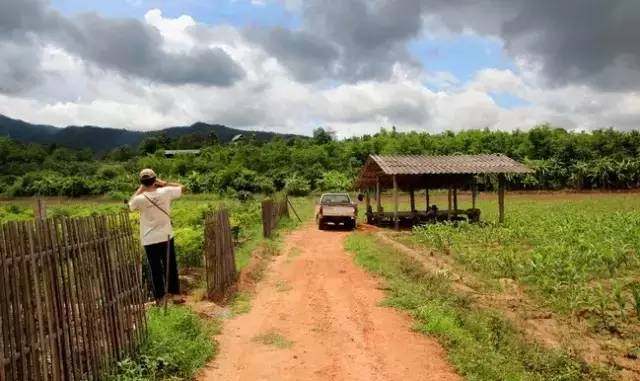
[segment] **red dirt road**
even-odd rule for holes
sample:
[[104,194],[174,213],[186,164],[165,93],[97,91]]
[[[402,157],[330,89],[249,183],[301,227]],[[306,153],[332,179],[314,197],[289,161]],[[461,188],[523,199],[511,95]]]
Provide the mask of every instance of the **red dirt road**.
[[[219,337],[220,351],[216,359],[203,372],[199,380],[459,380],[460,378],[447,362],[445,352],[434,339],[411,331],[411,318],[399,311],[379,305],[384,296],[377,281],[354,264],[351,255],[345,252],[342,244],[348,232],[320,231],[312,224],[291,233],[286,239],[283,251],[269,266],[253,300],[251,311],[225,322],[223,332]],[[287,345],[279,346],[261,343],[255,338],[268,333],[277,333]]]

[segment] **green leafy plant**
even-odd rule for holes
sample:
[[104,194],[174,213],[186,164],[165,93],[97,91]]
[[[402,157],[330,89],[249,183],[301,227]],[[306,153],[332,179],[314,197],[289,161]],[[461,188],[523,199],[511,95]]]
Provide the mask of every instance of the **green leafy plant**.
[[147,381],[158,380],[191,379],[196,373],[214,354],[218,347],[211,337],[219,331],[219,323],[201,320],[195,313],[184,307],[170,307],[166,314],[162,308],[153,308],[148,311],[148,334],[140,349],[138,357],[125,359],[119,363],[116,370],[106,378],[116,381]]

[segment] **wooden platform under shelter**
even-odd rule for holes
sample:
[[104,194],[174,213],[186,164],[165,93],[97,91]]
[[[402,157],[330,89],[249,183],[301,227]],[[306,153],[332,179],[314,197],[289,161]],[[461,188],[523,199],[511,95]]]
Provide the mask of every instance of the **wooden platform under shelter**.
[[[528,167],[506,156],[499,154],[428,156],[420,155],[398,155],[388,156],[370,155],[360,172],[355,187],[366,194],[367,223],[378,225],[390,225],[398,228],[402,225],[414,225],[419,223],[465,219],[473,222],[479,220],[481,212],[476,206],[478,190],[477,183],[478,176],[485,175],[496,176],[498,185],[499,222],[504,222],[504,198],[506,175],[528,173],[533,172]],[[429,191],[435,189],[448,189],[448,205],[440,209],[430,203]],[[458,189],[471,189],[472,199],[472,209],[458,209]],[[389,212],[382,210],[381,193],[386,189],[393,189],[394,209]],[[410,211],[399,211],[399,191],[408,191],[410,202]],[[425,189],[425,208],[421,210],[416,209],[415,191]],[[375,212],[370,201],[373,193],[376,205]]]

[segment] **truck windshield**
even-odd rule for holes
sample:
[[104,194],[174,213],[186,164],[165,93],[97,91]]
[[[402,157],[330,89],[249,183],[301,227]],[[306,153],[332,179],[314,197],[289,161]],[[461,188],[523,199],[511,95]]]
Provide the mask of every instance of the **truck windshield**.
[[335,204],[346,203],[350,203],[350,200],[347,194],[332,194],[330,195],[324,195],[321,202],[324,204]]

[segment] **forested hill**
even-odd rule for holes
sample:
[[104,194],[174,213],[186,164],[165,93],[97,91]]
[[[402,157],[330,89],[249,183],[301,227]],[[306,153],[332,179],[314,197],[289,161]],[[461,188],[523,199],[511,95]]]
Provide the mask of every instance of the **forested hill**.
[[109,151],[117,147],[126,146],[137,146],[147,137],[164,135],[168,138],[175,139],[185,136],[208,136],[215,135],[217,141],[224,143],[230,141],[234,136],[241,134],[254,136],[256,140],[267,141],[276,136],[289,137],[294,135],[283,135],[271,132],[239,130],[216,124],[196,123],[190,126],[171,127],[160,130],[144,132],[121,129],[90,126],[71,126],[60,128],[48,125],[40,125],[32,124],[0,115],[0,136],[7,136],[14,140],[25,143],[54,144],[60,146],[77,149],[89,148],[93,151],[99,153]]

